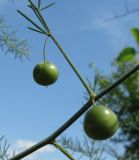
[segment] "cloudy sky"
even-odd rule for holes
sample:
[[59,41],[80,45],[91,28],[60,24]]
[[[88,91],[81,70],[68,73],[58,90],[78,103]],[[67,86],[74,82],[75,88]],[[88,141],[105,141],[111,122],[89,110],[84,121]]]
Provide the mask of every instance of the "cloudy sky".
[[[0,95],[1,99],[0,104],[1,109],[0,116],[1,136],[4,135],[11,145],[11,152],[16,149],[16,154],[22,150],[26,149],[51,134],[80,108],[85,101],[83,97],[85,90],[84,88],[78,79],[53,43],[52,41],[48,41],[47,49],[47,59],[56,64],[59,69],[60,73],[58,81],[47,89],[38,85],[33,81],[32,72],[34,66],[42,61],[42,51],[44,40],[45,39],[38,34],[27,30],[27,26],[32,26],[15,11],[18,9],[22,10],[37,22],[33,14],[26,6],[26,1],[19,1],[15,0],[13,4],[7,0],[0,0],[0,14],[6,19],[6,23],[10,26],[10,30],[16,30],[19,38],[28,40],[31,58],[30,60],[23,59],[23,64],[19,59],[14,59],[13,55],[9,54],[5,56],[1,49],[0,68],[1,77],[0,90]],[[125,12],[125,0],[109,0],[105,1],[101,0],[96,0],[92,1],[88,0],[77,0],[79,1],[72,0],[68,1],[64,0],[55,0],[57,4],[44,13],[46,19],[49,24],[52,31],[81,73],[84,78],[88,77],[89,79],[93,81],[93,71],[88,68],[88,64],[92,63],[103,72],[108,75],[111,70],[111,62],[118,54],[121,49],[130,45],[136,46],[130,32],[131,27],[139,27],[138,16],[138,12],[116,20],[108,21],[104,21],[107,19]],[[40,160],[49,159],[49,160],[62,158],[64,160],[68,159],[51,146],[49,146],[26,158],[35,160],[39,157]],[[81,122],[83,118],[83,116],[63,133],[75,138],[78,137],[82,139],[83,134]],[[139,8],[139,0],[127,0],[129,9]],[[51,0],[47,0],[48,4],[54,2]]]

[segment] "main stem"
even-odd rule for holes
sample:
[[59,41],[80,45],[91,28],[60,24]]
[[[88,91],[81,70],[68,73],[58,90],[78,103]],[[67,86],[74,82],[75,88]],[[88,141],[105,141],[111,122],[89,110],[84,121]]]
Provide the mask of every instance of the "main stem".
[[[44,146],[48,144],[50,144],[62,133],[78,119],[85,111],[91,107],[93,103],[91,98],[80,110],[76,113],[66,122],[58,129],[52,134],[48,137],[36,144],[24,151],[20,153],[9,159],[10,160],[21,160],[19,159],[23,158]],[[102,97],[108,93],[113,89],[119,85],[121,83],[127,79],[132,75],[138,70],[139,70],[139,65],[136,66],[127,73],[124,75],[114,83],[105,89],[97,95],[96,96],[94,100],[95,101],[99,100]]]
[[34,152],[43,147],[47,145],[48,144],[50,144],[62,133],[70,126],[85,112],[92,104],[92,100],[90,100],[76,113],[66,122],[52,134],[48,137],[39,142],[26,150],[25,150],[22,152],[9,159],[10,160],[19,160]]
[[[36,8],[31,0],[28,0],[31,4],[34,9],[34,11],[40,21],[43,25],[46,30],[46,32],[45,32],[38,27],[37,26],[36,24],[21,12],[18,12],[33,24],[39,29],[45,33],[46,33],[46,35],[51,37],[53,41],[59,49],[65,58],[76,74],[83,84],[87,90],[90,96],[90,98],[88,102],[76,113],[66,122],[58,129],[51,135],[43,140],[36,144],[24,151],[16,155],[10,159],[8,160],[18,160],[25,157],[30,154],[44,146],[48,144],[50,144],[55,141],[56,138],[62,133],[78,119],[87,109],[95,103],[93,102],[98,100],[106,94],[110,92],[110,91],[121,83],[129,77],[139,69],[139,65],[135,66],[132,70],[127,73],[114,83],[97,95],[95,96],[91,89],[86,83],[83,79],[78,71],[66,54],[62,47],[61,46],[52,34],[47,24],[44,20],[38,8]],[[58,148],[62,151],[61,147],[60,146],[56,144]],[[63,152],[65,152],[64,149]]]

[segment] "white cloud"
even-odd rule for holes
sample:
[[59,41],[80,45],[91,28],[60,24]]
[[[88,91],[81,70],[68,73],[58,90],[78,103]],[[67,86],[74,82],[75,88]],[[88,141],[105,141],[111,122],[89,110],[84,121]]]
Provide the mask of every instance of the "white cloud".
[[[36,144],[36,142],[28,140],[17,140],[15,146],[19,149],[26,149]],[[52,145],[48,145],[38,150],[37,152],[50,152],[54,151],[54,147],[53,149]]]
[[[12,156],[15,150],[15,155],[23,151],[36,144],[36,142],[29,140],[24,140],[20,139],[16,141],[15,144],[12,145],[9,150],[9,155],[10,155]],[[55,150],[55,149],[52,145],[48,145],[38,150],[32,154],[26,157],[25,159],[28,160],[32,160],[37,159],[40,154],[40,153],[47,152],[54,152]]]

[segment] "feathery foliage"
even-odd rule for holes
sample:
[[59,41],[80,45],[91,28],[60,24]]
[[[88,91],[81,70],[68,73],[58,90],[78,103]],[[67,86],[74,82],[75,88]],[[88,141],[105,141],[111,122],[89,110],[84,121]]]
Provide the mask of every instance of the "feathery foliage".
[[17,37],[16,32],[12,31],[9,31],[9,27],[7,26],[3,17],[0,17],[0,47],[3,53],[4,52],[5,54],[9,53],[13,54],[15,58],[18,58],[22,60],[23,57],[29,58],[29,51],[28,44],[26,40],[21,40],[18,38]]

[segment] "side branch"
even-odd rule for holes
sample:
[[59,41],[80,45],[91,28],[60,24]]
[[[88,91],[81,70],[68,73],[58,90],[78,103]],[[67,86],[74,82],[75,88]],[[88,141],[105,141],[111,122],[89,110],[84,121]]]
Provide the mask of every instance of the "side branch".
[[53,41],[64,57],[75,73],[82,83],[86,89],[90,97],[91,99],[92,97],[92,101],[94,99],[95,95],[88,84],[86,83],[77,69],[69,58],[64,50],[56,39],[52,34],[51,32],[50,35],[50,36]]
[[71,153],[70,155],[69,153],[66,149],[65,151],[65,147],[64,149],[60,144],[55,141],[51,143],[53,144],[53,145],[65,155],[71,160],[76,160],[72,157]]
[[122,18],[128,15],[133,14],[137,12],[139,12],[139,8],[129,9],[128,2],[127,0],[124,0],[125,6],[125,12],[114,16],[106,19],[104,20],[105,22],[110,21],[117,19]]
[[117,15],[114,16],[103,20],[105,21],[103,22],[108,22],[114,20],[128,16],[129,14],[133,14],[137,12],[139,12],[139,8],[134,9],[129,11],[124,12],[124,13]]

